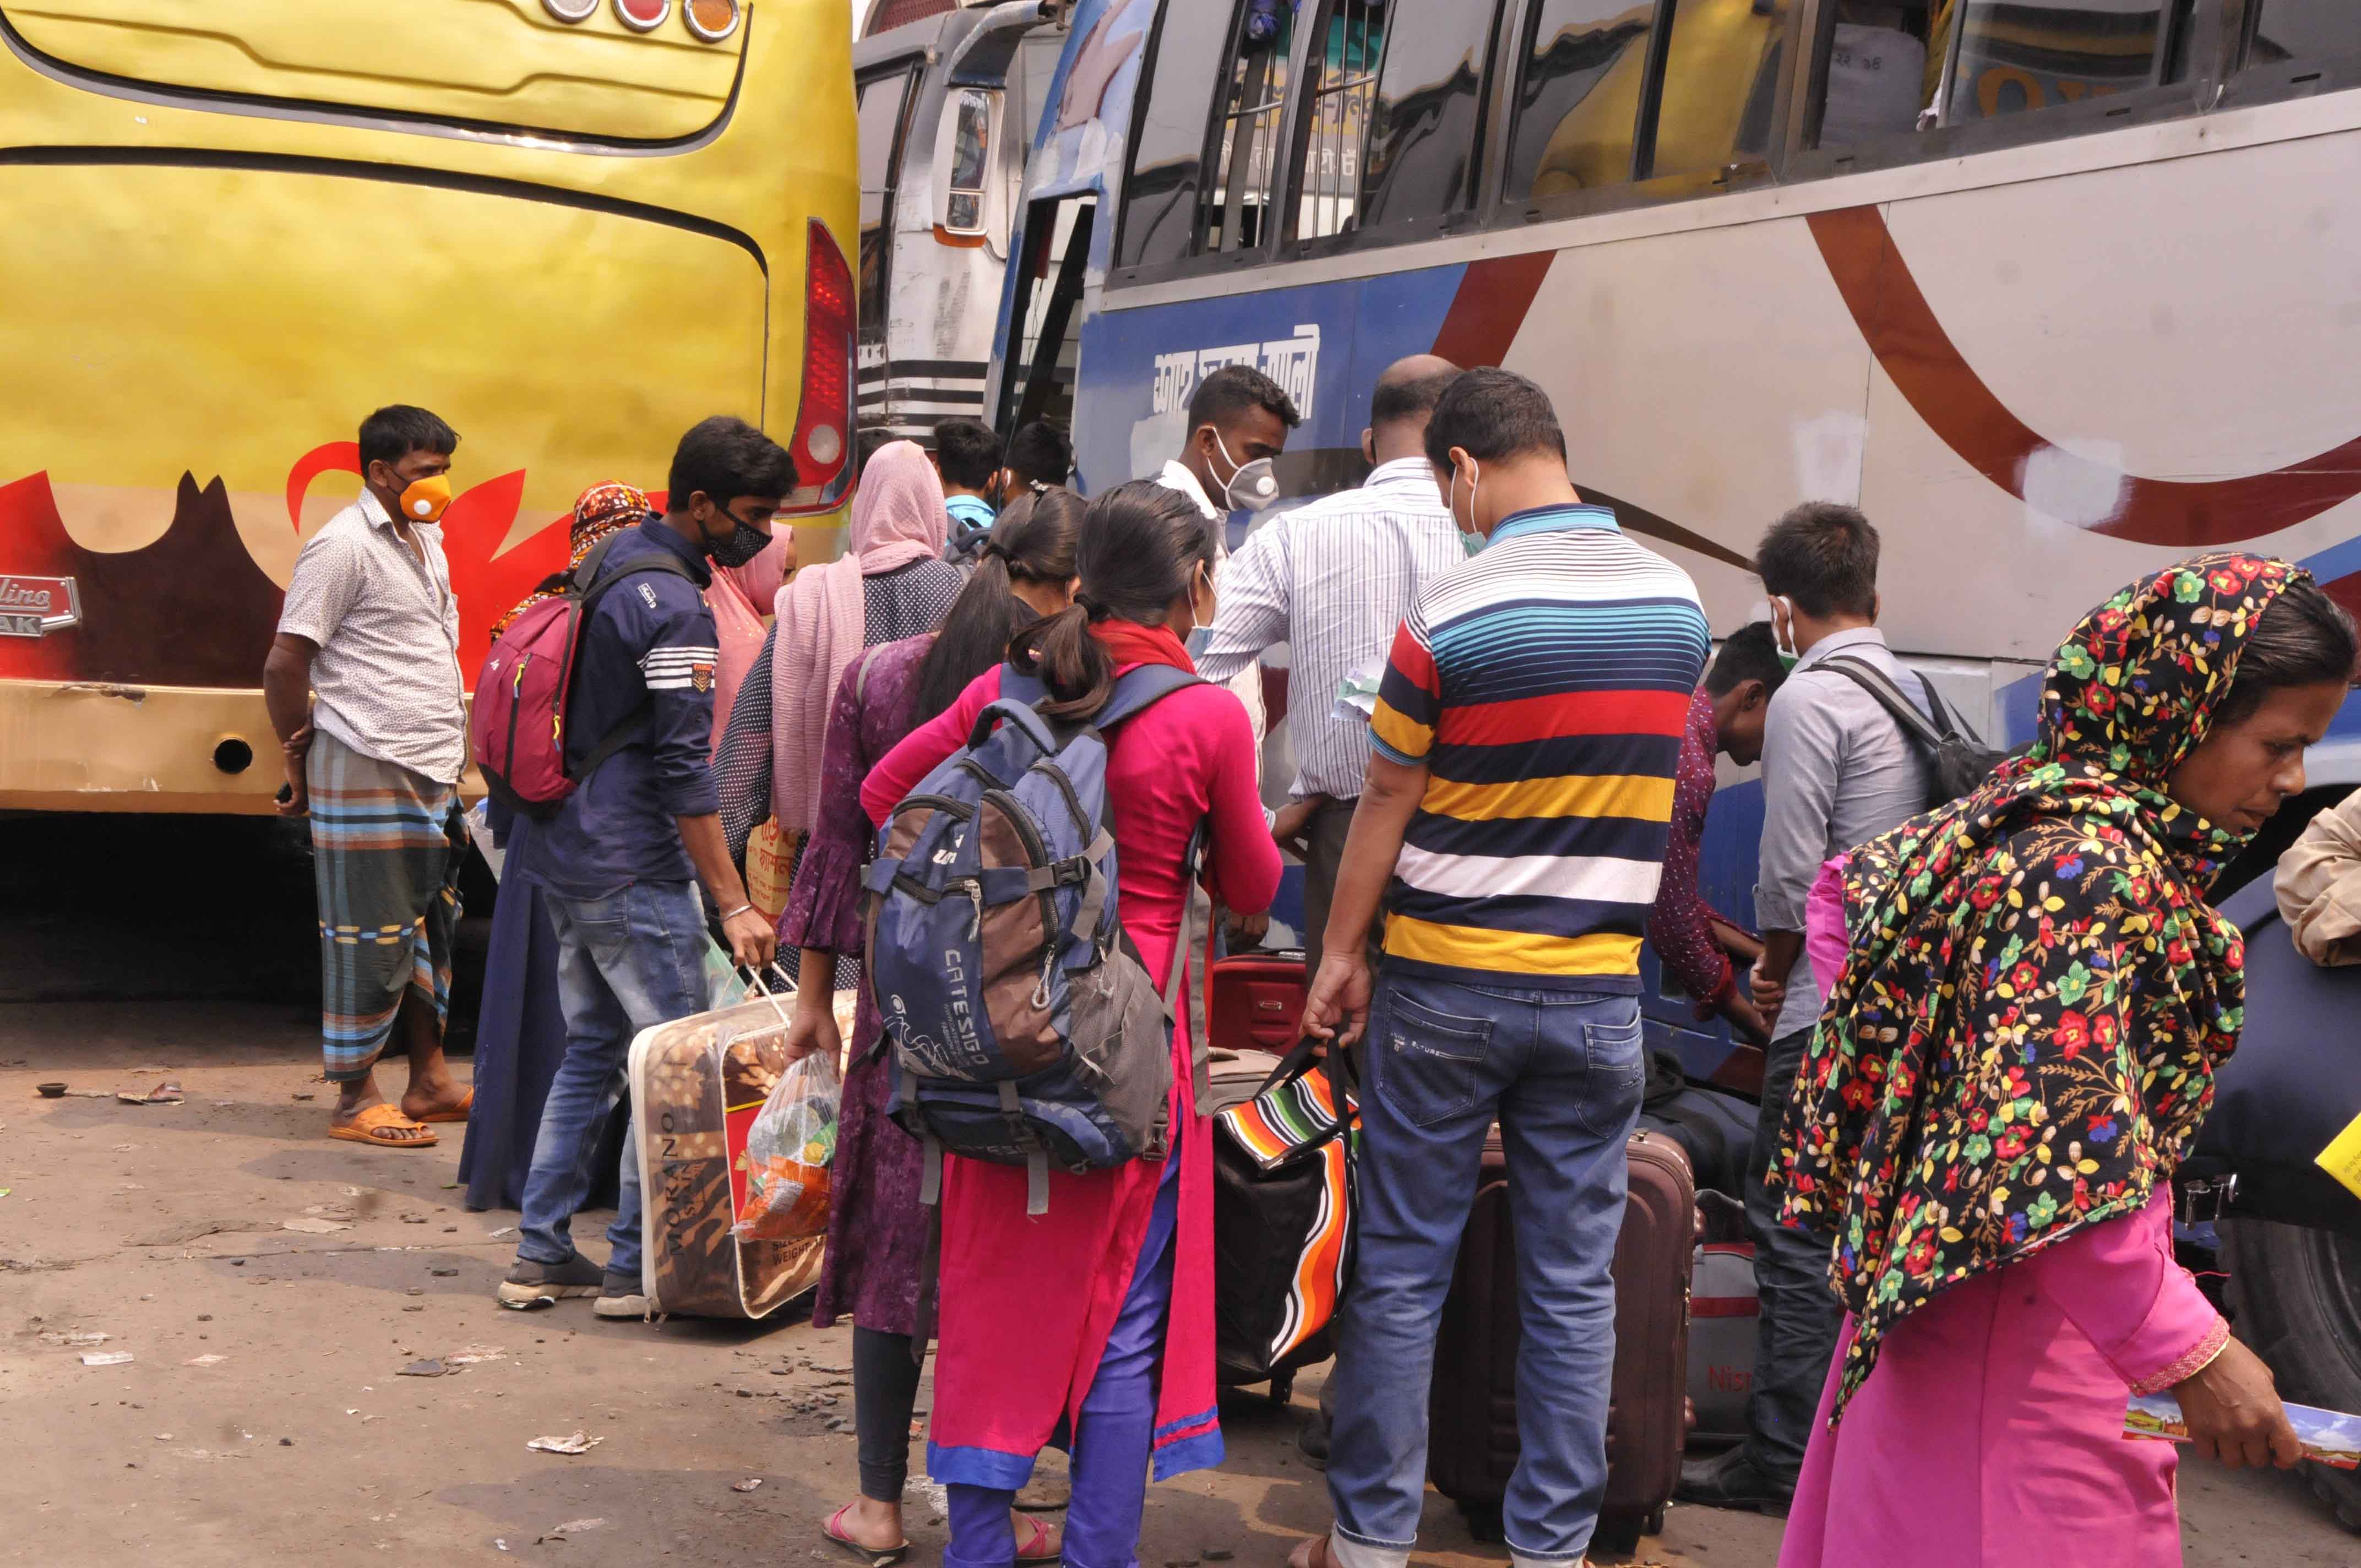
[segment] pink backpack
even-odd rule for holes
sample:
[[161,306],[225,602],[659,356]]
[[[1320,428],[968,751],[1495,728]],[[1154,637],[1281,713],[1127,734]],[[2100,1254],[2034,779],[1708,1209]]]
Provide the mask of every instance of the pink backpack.
[[566,768],[566,716],[573,675],[579,660],[581,637],[598,601],[616,583],[643,572],[669,572],[687,578],[688,571],[668,552],[647,553],[607,573],[601,569],[612,538],[595,547],[559,593],[527,609],[496,639],[478,676],[470,716],[470,737],[474,756],[492,794],[516,811],[538,817],[554,817],[578,783],[641,729],[648,712],[644,702],[592,745],[577,773]]

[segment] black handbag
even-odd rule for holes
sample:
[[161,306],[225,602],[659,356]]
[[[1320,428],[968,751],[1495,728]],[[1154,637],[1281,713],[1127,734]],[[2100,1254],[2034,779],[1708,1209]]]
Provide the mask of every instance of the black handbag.
[[1319,1041],[1306,1038],[1290,1050],[1252,1098],[1217,1113],[1213,1138],[1216,1350],[1218,1379],[1231,1385],[1272,1381],[1282,1388],[1297,1368],[1326,1359],[1334,1353],[1334,1317],[1350,1271],[1357,1109],[1343,1052],[1329,1049],[1322,1059]]

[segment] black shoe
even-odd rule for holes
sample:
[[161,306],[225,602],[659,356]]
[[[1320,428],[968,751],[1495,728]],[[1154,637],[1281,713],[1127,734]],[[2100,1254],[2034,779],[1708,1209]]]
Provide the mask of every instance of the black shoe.
[[1674,1496],[1676,1502],[1698,1506],[1755,1511],[1784,1517],[1791,1505],[1795,1485],[1791,1481],[1784,1482],[1762,1473],[1747,1457],[1741,1446],[1708,1459],[1685,1462]]
[[592,1294],[599,1288],[604,1273],[599,1266],[577,1255],[562,1263],[550,1265],[519,1258],[497,1290],[499,1301],[514,1308],[525,1308],[563,1298]]
[[650,1302],[642,1292],[641,1276],[636,1273],[618,1273],[609,1271],[603,1274],[599,1293],[592,1307],[594,1316],[610,1319],[643,1319],[649,1315]]
[[1332,1430],[1325,1409],[1316,1412],[1306,1420],[1299,1430],[1295,1444],[1308,1464],[1324,1473],[1328,1465]]

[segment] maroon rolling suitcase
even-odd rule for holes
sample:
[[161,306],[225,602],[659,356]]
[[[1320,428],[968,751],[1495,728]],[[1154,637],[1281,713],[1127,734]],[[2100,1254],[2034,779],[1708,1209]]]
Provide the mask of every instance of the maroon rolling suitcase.
[[[1658,1532],[1677,1479],[1686,1424],[1688,1299],[1696,1233],[1694,1186],[1686,1157],[1666,1138],[1641,1131],[1629,1140],[1629,1199],[1613,1264],[1617,1337],[1606,1447],[1609,1481],[1593,1544],[1602,1552],[1630,1552],[1642,1533]],[[1437,1489],[1458,1504],[1478,1540],[1500,1540],[1499,1507],[1520,1453],[1515,1405],[1515,1367],[1520,1334],[1514,1251],[1504,1158],[1497,1128],[1487,1142],[1476,1199],[1440,1320],[1430,1399],[1429,1477]]]

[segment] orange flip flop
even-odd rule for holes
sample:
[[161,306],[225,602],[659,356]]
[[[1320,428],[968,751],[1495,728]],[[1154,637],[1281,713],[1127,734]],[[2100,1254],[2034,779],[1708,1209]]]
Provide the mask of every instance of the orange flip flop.
[[475,1097],[474,1090],[470,1086],[461,1103],[454,1109],[433,1113],[414,1119],[420,1124],[465,1123],[469,1119]]
[[329,1135],[332,1138],[388,1147],[418,1148],[434,1146],[440,1139],[430,1132],[423,1138],[387,1135],[405,1129],[417,1130],[422,1124],[405,1115],[395,1105],[381,1102],[366,1108],[357,1113],[351,1124],[342,1126],[331,1125]]

